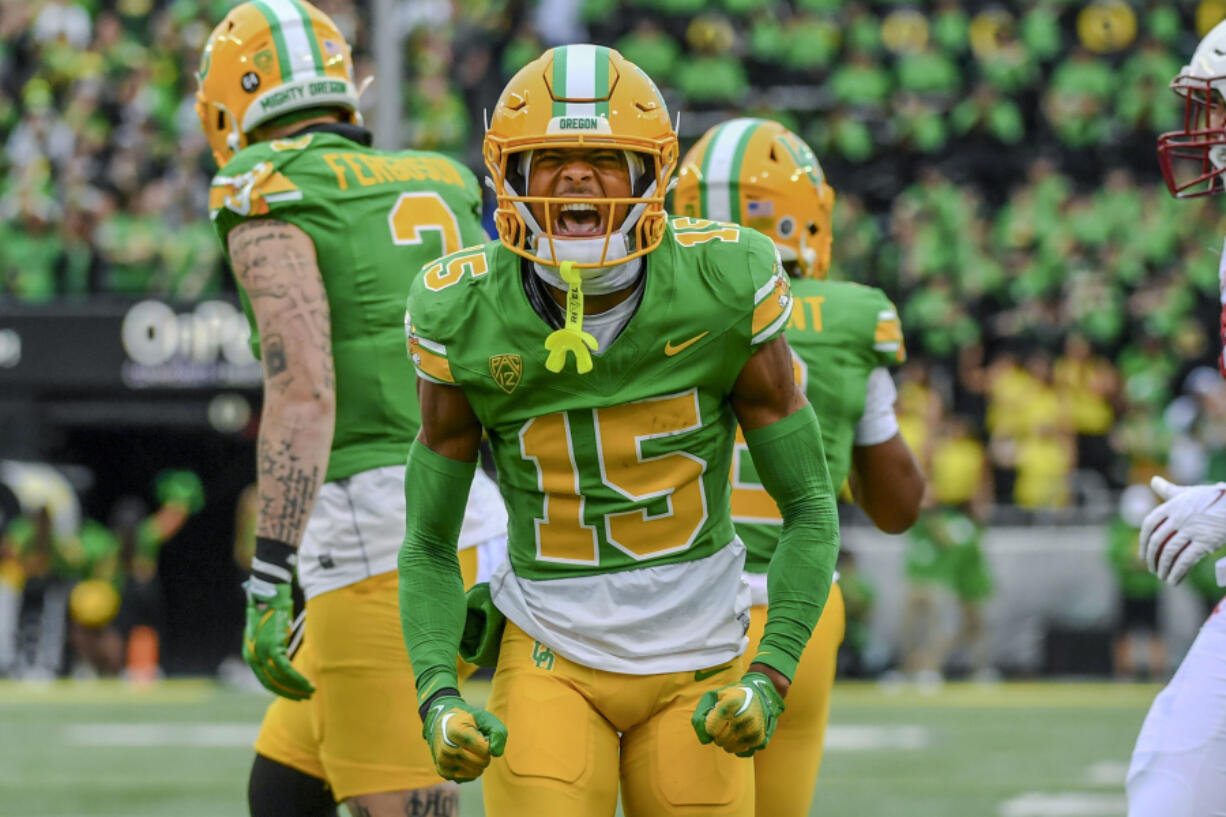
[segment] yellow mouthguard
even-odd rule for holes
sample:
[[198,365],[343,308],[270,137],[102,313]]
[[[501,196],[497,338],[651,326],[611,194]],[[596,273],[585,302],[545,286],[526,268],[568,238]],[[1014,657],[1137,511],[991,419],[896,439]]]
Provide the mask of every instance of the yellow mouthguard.
[[584,299],[581,287],[581,275],[574,262],[567,261],[561,265],[560,274],[568,286],[565,323],[563,328],[555,330],[546,338],[545,347],[549,354],[545,364],[547,369],[555,373],[561,372],[565,366],[568,351],[574,354],[578,373],[584,374],[592,370],[593,365],[589,348],[594,351],[598,349],[598,342],[594,336],[582,330]]

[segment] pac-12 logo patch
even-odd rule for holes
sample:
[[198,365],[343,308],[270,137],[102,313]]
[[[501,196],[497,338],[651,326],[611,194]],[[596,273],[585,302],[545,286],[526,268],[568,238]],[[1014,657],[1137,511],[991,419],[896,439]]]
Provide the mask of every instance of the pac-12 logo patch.
[[518,386],[522,376],[522,359],[519,354],[510,353],[494,355],[489,358],[489,366],[491,375],[499,387],[508,394],[512,393]]

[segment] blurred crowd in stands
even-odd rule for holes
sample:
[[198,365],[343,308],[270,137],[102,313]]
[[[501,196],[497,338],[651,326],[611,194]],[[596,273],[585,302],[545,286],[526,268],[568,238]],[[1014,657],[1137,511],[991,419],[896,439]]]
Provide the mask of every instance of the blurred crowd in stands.
[[[1161,184],[1154,153],[1155,134],[1180,124],[1183,110],[1167,87],[1200,36],[1226,14],[1226,3],[1214,0],[1181,6],[1153,0],[910,3],[891,0],[430,0],[396,5],[404,35],[403,136],[406,145],[456,154],[479,172],[481,118],[510,74],[556,41],[594,40],[615,45],[657,80],[680,117],[683,148],[715,121],[744,113],[777,117],[812,143],[837,191],[834,276],[882,286],[900,307],[912,362],[903,372],[903,420],[946,502],[961,502],[967,466],[992,475],[995,501],[1029,510],[1112,504],[1111,493],[1162,468],[1183,480],[1226,477],[1226,394],[1208,369],[1216,354],[1217,249],[1226,224],[1213,202],[1172,200]],[[206,216],[207,179],[214,169],[193,110],[194,74],[209,27],[233,4],[228,0],[4,0],[0,10],[0,303],[149,295],[182,300],[233,288]],[[371,4],[321,0],[356,47],[358,76],[373,74]]]
[[[1173,201],[1162,184],[1154,150],[1156,133],[1181,126],[1183,108],[1167,87],[1203,33],[1226,16],[1226,0],[1173,4],[1157,0],[1044,0],[1004,2],[853,0],[402,0],[391,5],[404,38],[404,78],[380,77],[362,101],[370,122],[379,92],[400,94],[405,146],[448,152],[482,175],[482,118],[511,74],[552,44],[585,40],[614,45],[656,80],[679,119],[683,150],[716,121],[744,114],[777,118],[812,144],[837,192],[833,277],[881,286],[900,307],[910,359],[898,375],[900,425],[931,479],[930,507],[909,538],[907,620],[901,667],[912,677],[940,673],[953,641],[929,641],[942,599],[957,601],[969,672],[989,675],[982,608],[994,584],[979,543],[985,522],[1109,521],[1110,558],[1121,583],[1121,634],[1115,657],[1119,674],[1165,666],[1160,643],[1129,640],[1154,633],[1159,584],[1135,559],[1136,526],[1154,498],[1142,484],[1159,471],[1178,482],[1226,480],[1226,384],[1216,372],[1219,250],[1226,223],[1215,201]],[[234,0],[0,0],[0,307],[148,296],[185,301],[234,289],[206,214],[208,178],[216,171],[194,113],[195,74],[204,40]],[[152,628],[156,672],[157,550],[203,502],[203,486],[177,471],[152,488],[157,508],[117,507],[109,523],[12,515],[0,534],[0,674],[61,673],[65,642],[89,672],[149,669],[147,629]],[[374,74],[372,2],[316,0],[354,44],[358,79]],[[848,649],[863,651],[874,592],[848,552],[840,566],[849,613]],[[250,495],[239,506],[237,561],[249,558]],[[40,647],[38,622],[69,621],[68,630]],[[1197,573],[1191,582],[1208,601],[1221,595],[1211,576]]]

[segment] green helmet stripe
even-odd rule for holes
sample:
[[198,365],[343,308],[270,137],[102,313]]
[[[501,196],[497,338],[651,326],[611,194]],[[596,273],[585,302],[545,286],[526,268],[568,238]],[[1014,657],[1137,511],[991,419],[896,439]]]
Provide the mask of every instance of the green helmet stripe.
[[255,4],[270,24],[281,65],[281,77],[283,82],[306,78],[302,74],[307,73],[317,76],[324,76],[324,66],[319,44],[309,17],[302,5],[294,0],[255,0]]
[[265,18],[270,27],[280,68],[280,78],[283,83],[288,82],[292,79],[293,73],[288,50],[282,31],[281,22],[279,18],[267,4],[261,0],[253,0],[253,4]]
[[702,217],[718,221],[737,222],[741,221],[741,207],[739,185],[741,167],[749,140],[763,121],[755,119],[741,118],[724,123],[713,134],[703,161],[701,188],[701,201]]
[[594,50],[594,90],[593,97],[602,101],[596,103],[595,112],[597,116],[603,116],[607,118],[609,114],[609,105],[608,98],[610,94],[609,80],[610,76],[610,65],[609,48],[598,45]]
[[552,89],[555,100],[553,104],[552,117],[566,116],[566,103],[557,100],[563,98],[567,97],[567,68],[569,48],[565,47],[555,48],[553,54],[553,66]]

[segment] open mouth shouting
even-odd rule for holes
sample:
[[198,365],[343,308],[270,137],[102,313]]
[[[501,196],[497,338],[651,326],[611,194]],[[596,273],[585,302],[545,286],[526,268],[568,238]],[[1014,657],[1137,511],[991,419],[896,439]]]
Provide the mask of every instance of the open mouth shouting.
[[573,203],[562,204],[559,208],[553,227],[554,235],[562,237],[590,237],[604,235],[605,215],[609,205],[599,206],[585,202],[577,201]]

